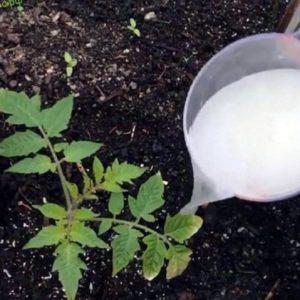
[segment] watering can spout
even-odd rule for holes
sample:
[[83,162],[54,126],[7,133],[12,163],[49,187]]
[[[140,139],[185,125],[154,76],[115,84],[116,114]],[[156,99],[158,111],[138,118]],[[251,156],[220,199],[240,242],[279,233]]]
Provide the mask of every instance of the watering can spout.
[[199,168],[196,163],[192,160],[194,176],[194,186],[191,199],[189,203],[184,206],[181,210],[181,213],[185,213],[194,214],[196,213],[198,207],[204,205],[224,199],[233,197],[232,193],[225,191],[217,190],[215,184],[209,179],[203,173]]
[[192,194],[192,196],[189,203],[184,206],[181,210],[181,213],[195,214],[199,206],[214,202],[218,200],[214,192],[210,187],[209,185],[195,177],[194,180],[194,186]]

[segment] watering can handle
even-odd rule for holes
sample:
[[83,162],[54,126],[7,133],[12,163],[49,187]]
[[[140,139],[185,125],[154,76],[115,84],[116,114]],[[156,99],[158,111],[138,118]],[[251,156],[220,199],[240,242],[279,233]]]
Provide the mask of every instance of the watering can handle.
[[300,32],[297,30],[299,30],[300,20],[300,0],[292,0],[288,6],[284,15],[280,23],[278,28],[279,32],[292,33],[294,33],[295,37],[299,39]]

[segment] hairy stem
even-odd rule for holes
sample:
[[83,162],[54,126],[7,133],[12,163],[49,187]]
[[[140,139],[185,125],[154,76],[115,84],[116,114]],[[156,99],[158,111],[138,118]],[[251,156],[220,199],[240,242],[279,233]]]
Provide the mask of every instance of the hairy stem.
[[52,156],[57,168],[58,173],[61,183],[64,195],[66,202],[68,212],[68,216],[72,214],[72,207],[73,207],[71,198],[67,188],[66,182],[66,178],[65,177],[62,169],[61,164],[55,152],[51,142],[47,135],[41,126],[39,129],[40,131],[47,143]]
[[95,218],[85,221],[101,222],[107,220],[105,221],[110,221],[117,224],[123,224],[143,230],[145,232],[153,234],[157,236],[167,244],[169,245],[167,246],[172,246],[171,242],[168,239],[165,235],[161,234],[154,230],[148,227],[135,222],[128,221],[120,219],[112,218],[105,218],[99,217],[101,218]]

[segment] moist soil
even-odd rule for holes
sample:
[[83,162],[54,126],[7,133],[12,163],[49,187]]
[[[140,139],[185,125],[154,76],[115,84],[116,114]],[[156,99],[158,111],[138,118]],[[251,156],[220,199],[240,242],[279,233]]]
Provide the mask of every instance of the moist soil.
[[[114,158],[148,166],[150,175],[160,169],[167,184],[165,195],[166,204],[163,211],[157,214],[157,226],[162,223],[167,213],[174,214],[188,201],[191,195],[193,178],[190,160],[185,146],[182,125],[182,114],[186,96],[194,77],[207,60],[229,43],[250,34],[274,31],[286,6],[286,1],[220,0],[100,1],[66,1],[25,1],[23,14],[12,8],[0,9],[0,87],[26,92],[30,95],[41,93],[45,107],[73,91],[76,96],[74,114],[69,130],[65,134],[66,140],[81,139],[102,141],[105,145],[98,155],[105,164],[112,162]],[[233,199],[212,204],[205,209],[199,209],[198,214],[204,218],[204,226],[189,243],[194,252],[190,265],[181,277],[167,281],[164,273],[149,283],[142,278],[139,260],[135,261],[124,271],[115,277],[111,277],[111,253],[104,250],[88,249],[84,258],[89,268],[80,283],[78,299],[220,299],[300,299],[300,233],[299,226],[300,206],[299,197],[284,201],[262,204]],[[0,248],[0,299],[14,300],[23,299],[64,299],[57,275],[50,272],[53,260],[52,249],[22,250],[22,246],[35,234],[45,221],[31,206],[45,201],[63,203],[59,182],[55,175],[29,176],[2,174],[12,161],[0,158]],[[71,79],[66,80],[63,52],[68,50],[79,62]],[[134,17],[141,32],[141,38],[134,37],[126,28],[130,17]],[[14,129],[9,127],[2,114],[0,118],[0,139],[8,136]],[[108,195],[103,195],[102,201],[92,203],[94,211],[102,213]],[[156,19],[145,21],[144,16],[155,11]],[[66,165],[68,178],[77,171]]]

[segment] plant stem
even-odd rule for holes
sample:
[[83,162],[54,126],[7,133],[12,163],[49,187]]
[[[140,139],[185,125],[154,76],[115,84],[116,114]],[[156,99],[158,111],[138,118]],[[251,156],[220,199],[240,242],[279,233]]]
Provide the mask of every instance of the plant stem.
[[95,218],[87,220],[86,221],[98,222],[105,221],[110,221],[114,223],[120,224],[124,224],[129,226],[132,227],[138,228],[146,232],[153,234],[157,236],[166,243],[169,245],[167,246],[172,246],[171,242],[169,241],[165,235],[159,233],[152,229],[148,227],[135,222],[128,221],[120,219],[112,218],[105,218],[99,217],[101,218]]
[[55,152],[51,142],[47,135],[43,129],[41,126],[38,127],[40,131],[47,143],[52,156],[57,168],[58,173],[61,183],[62,187],[66,202],[68,212],[68,216],[72,214],[72,208],[73,206],[71,198],[67,188],[66,182],[66,178],[65,177],[62,169],[61,164]]

